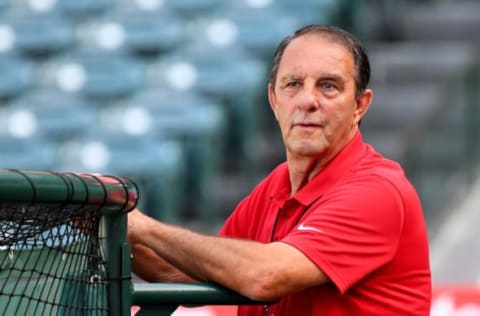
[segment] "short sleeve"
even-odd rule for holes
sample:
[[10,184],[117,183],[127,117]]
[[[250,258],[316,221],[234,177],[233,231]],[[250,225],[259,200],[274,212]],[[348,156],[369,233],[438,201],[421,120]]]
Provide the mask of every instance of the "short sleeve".
[[348,183],[344,183],[331,192],[320,199],[305,215],[299,223],[282,241],[295,247],[301,251],[315,263],[330,279],[342,293],[354,285],[360,280],[392,259],[396,251],[403,226],[404,214],[404,205],[400,194],[394,186],[387,180],[378,176],[372,176],[352,180]]

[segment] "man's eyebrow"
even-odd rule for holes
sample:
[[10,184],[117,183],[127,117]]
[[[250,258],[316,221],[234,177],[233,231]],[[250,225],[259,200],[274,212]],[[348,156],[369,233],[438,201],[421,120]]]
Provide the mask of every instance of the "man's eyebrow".
[[338,82],[343,84],[344,83],[346,82],[345,78],[339,75],[335,74],[324,74],[319,77],[319,80],[326,80]]
[[280,78],[280,81],[283,82],[294,80],[298,80],[300,77],[296,75],[288,74]]
[[[321,74],[318,79],[319,81],[323,81],[327,80],[336,82],[340,84],[345,84],[346,80],[343,76],[337,74],[331,73],[324,73],[326,74]],[[293,74],[287,74],[280,78],[279,77],[279,81],[283,83],[291,81],[296,81],[301,80],[304,78],[302,76]]]

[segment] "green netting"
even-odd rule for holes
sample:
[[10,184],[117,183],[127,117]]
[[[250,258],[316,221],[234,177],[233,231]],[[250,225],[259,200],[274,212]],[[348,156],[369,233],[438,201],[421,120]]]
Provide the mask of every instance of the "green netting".
[[37,172],[24,172],[12,170],[0,170],[0,315],[111,315],[108,291],[112,283],[117,282],[119,277],[109,272],[107,238],[102,228],[103,218],[119,216],[127,212],[135,206],[138,194],[135,184],[127,179],[84,174]]

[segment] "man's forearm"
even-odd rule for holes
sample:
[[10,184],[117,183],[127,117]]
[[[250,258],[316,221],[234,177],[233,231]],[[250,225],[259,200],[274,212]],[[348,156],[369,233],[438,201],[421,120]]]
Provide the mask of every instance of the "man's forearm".
[[326,282],[327,278],[304,254],[291,246],[280,242],[266,244],[253,241],[218,237],[199,234],[182,228],[161,223],[139,212],[129,214],[129,240],[134,244],[138,243],[153,250],[155,254],[164,259],[170,264],[195,280],[217,283],[256,300],[274,300],[288,293],[300,290],[306,287]]
[[157,255],[157,253],[151,249],[141,244],[132,244],[132,270],[137,276],[146,281],[151,282],[194,282],[196,281],[173,266]]
[[[275,270],[275,262],[271,260],[266,252],[266,245],[255,242],[202,235],[185,229],[169,225],[156,221],[138,212],[130,225],[130,238],[133,244],[138,243],[153,250],[158,255],[187,275],[198,281],[213,282],[220,284],[250,297],[256,291],[255,286],[262,283],[262,271],[269,273]],[[265,263],[271,266],[266,267]]]
[[[228,282],[233,279],[236,272],[244,274],[243,267],[251,264],[245,264],[249,259],[247,253],[249,252],[243,248],[240,241],[203,235],[185,229],[156,222],[151,228],[148,233],[144,235],[141,242],[161,256],[171,264],[185,273],[200,281],[205,281],[223,283]],[[239,257],[240,252],[243,256]]]

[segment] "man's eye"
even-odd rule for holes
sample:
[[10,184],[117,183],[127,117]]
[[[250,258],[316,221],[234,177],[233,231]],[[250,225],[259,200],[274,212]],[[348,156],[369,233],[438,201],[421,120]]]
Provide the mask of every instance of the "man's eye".
[[321,85],[322,88],[327,90],[331,90],[336,89],[336,88],[335,84],[334,84],[330,82],[323,82]]
[[292,82],[287,82],[286,87],[297,87],[301,84],[297,81],[290,81]]

